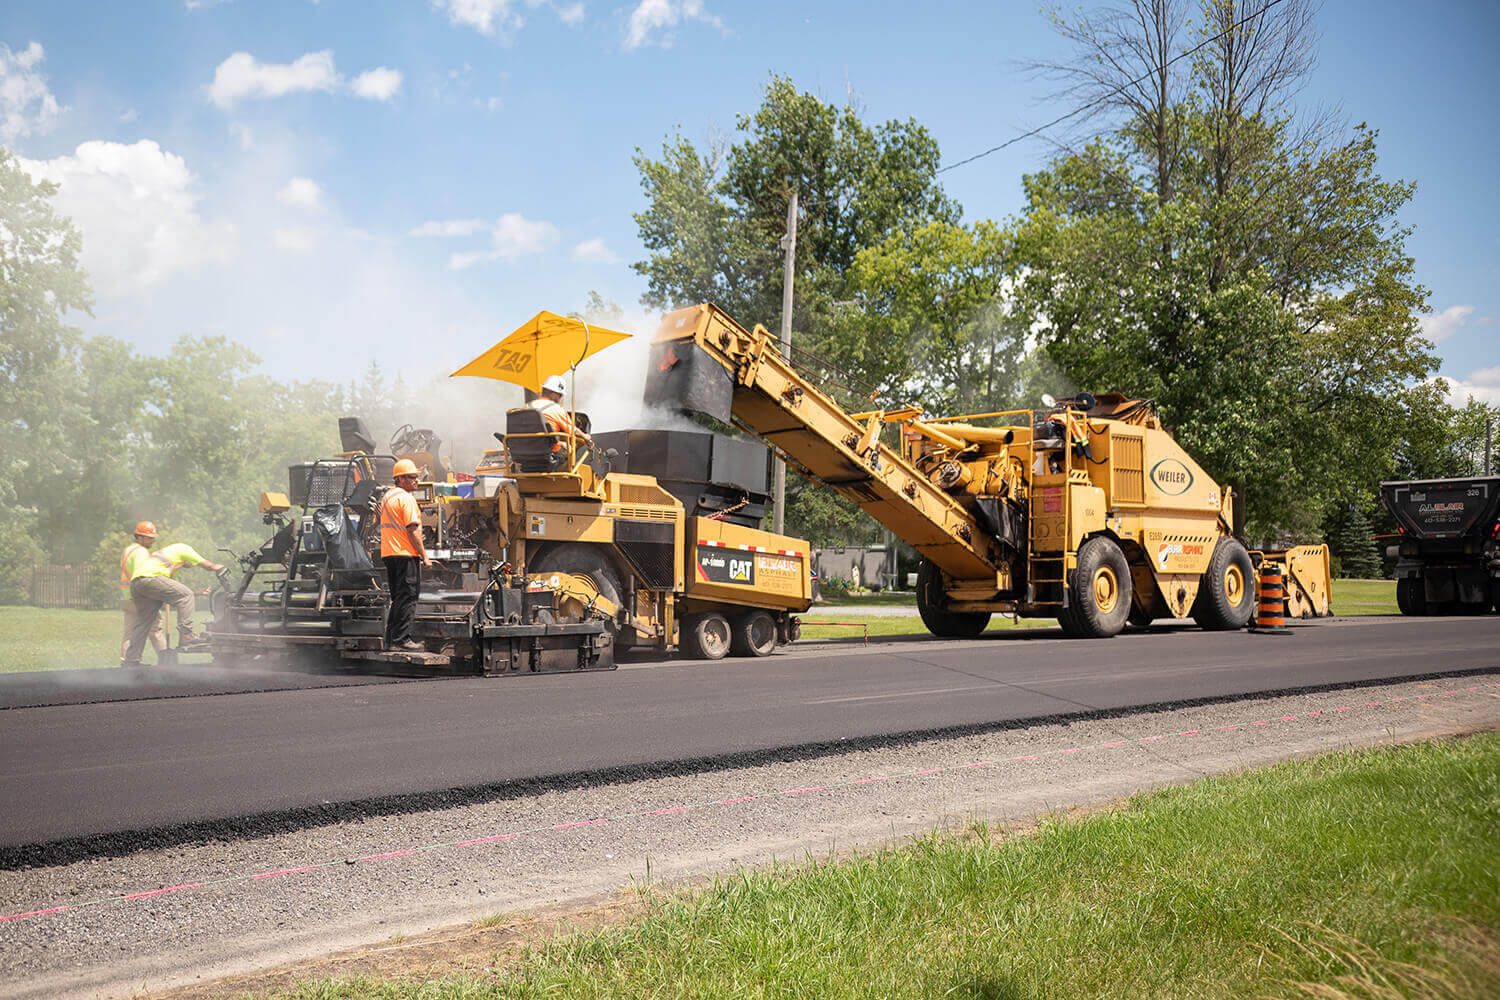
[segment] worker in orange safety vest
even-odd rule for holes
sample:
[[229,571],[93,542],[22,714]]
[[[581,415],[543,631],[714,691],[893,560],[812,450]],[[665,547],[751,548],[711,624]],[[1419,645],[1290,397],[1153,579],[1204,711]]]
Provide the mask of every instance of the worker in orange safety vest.
[[[136,606],[131,596],[131,584],[135,571],[143,561],[150,557],[149,546],[156,541],[157,531],[152,521],[139,521],[134,530],[134,541],[123,549],[120,565],[120,593],[124,627],[121,648],[121,660],[123,666],[130,644],[130,639],[137,620]],[[149,639],[154,649],[159,653],[166,647],[163,613],[159,611],[149,630]]]
[[[565,386],[564,378],[554,374],[543,381],[541,394],[527,405],[540,412],[551,431],[561,435],[570,435],[584,444],[591,444],[591,437],[576,426],[569,411],[562,403]],[[558,440],[551,450],[558,453],[566,448],[565,440]]]
[[410,652],[422,651],[426,647],[411,636],[420,589],[421,567],[432,565],[423,541],[419,507],[410,491],[416,486],[419,476],[415,463],[408,458],[396,462],[393,472],[396,487],[386,491],[378,505],[381,538],[381,558],[386,570],[389,594],[385,640],[386,649]]

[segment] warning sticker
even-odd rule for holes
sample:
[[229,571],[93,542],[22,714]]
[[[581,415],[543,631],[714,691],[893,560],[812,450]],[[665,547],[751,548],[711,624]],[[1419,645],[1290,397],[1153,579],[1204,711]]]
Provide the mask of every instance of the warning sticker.
[[546,532],[546,517],[538,515],[531,515],[529,519],[529,534],[536,535],[544,535]]

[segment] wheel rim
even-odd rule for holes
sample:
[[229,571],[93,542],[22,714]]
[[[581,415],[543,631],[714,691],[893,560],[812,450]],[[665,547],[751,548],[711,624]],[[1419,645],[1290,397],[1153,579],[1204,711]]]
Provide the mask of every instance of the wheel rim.
[[750,624],[750,638],[755,649],[763,649],[775,641],[775,624],[770,618],[763,616],[757,616]]
[[1232,564],[1225,571],[1223,581],[1223,589],[1228,604],[1232,607],[1238,607],[1244,599],[1246,594],[1245,579],[1240,567]]
[[717,655],[728,648],[730,640],[730,632],[727,620],[719,617],[712,617],[705,620],[702,628],[703,644],[706,652],[712,655]]
[[1100,613],[1108,615],[1115,609],[1119,596],[1119,582],[1112,567],[1105,565],[1098,568],[1094,575],[1092,583],[1092,590],[1095,607]]

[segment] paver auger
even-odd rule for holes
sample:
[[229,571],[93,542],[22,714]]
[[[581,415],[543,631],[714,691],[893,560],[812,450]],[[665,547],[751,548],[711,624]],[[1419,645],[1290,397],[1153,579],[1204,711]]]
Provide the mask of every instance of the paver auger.
[[[863,509],[921,553],[917,599],[922,622],[939,637],[971,637],[983,631],[993,613],[1057,618],[1068,634],[1091,637],[1113,636],[1127,624],[1190,616],[1206,628],[1240,628],[1248,623],[1255,604],[1257,559],[1278,562],[1293,576],[1294,616],[1329,613],[1326,546],[1312,546],[1281,553],[1250,553],[1236,537],[1236,495],[1214,482],[1166,432],[1148,402],[1116,394],[1082,395],[1047,408],[933,418],[915,407],[850,413],[793,368],[765,327],[747,330],[710,303],[667,314],[653,344],[646,398],[730,421],[766,441],[790,463]],[[885,441],[887,425],[895,425],[896,446]]]

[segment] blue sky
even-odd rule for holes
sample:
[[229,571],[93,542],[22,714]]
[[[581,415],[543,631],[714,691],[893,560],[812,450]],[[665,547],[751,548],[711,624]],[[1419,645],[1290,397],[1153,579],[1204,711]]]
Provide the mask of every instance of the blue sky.
[[[1068,111],[1044,100],[1049,88],[1018,69],[1019,61],[1067,55],[1034,3],[734,2],[727,0],[188,0],[133,4],[55,0],[6,6],[0,26],[0,139],[37,173],[63,182],[59,203],[81,226],[98,305],[81,326],[162,354],[180,334],[224,334],[252,348],[274,375],[350,379],[372,360],[419,383],[458,366],[540,309],[572,311],[595,289],[647,320],[637,301],[645,285],[628,265],[642,256],[632,215],[645,206],[632,156],[638,146],[653,155],[678,130],[701,146],[716,135],[732,140],[735,115],[755,110],[771,71],[832,102],[853,94],[870,121],[914,117],[932,130],[950,164]],[[1327,1],[1319,17],[1320,63],[1299,101],[1379,128],[1382,176],[1416,181],[1419,190],[1404,214],[1421,281],[1433,292],[1424,326],[1438,342],[1443,374],[1483,398],[1500,404],[1500,203],[1493,178],[1500,122],[1500,4]],[[1006,217],[1021,208],[1020,175],[1043,166],[1051,147],[1030,140],[942,175],[970,219]]]

